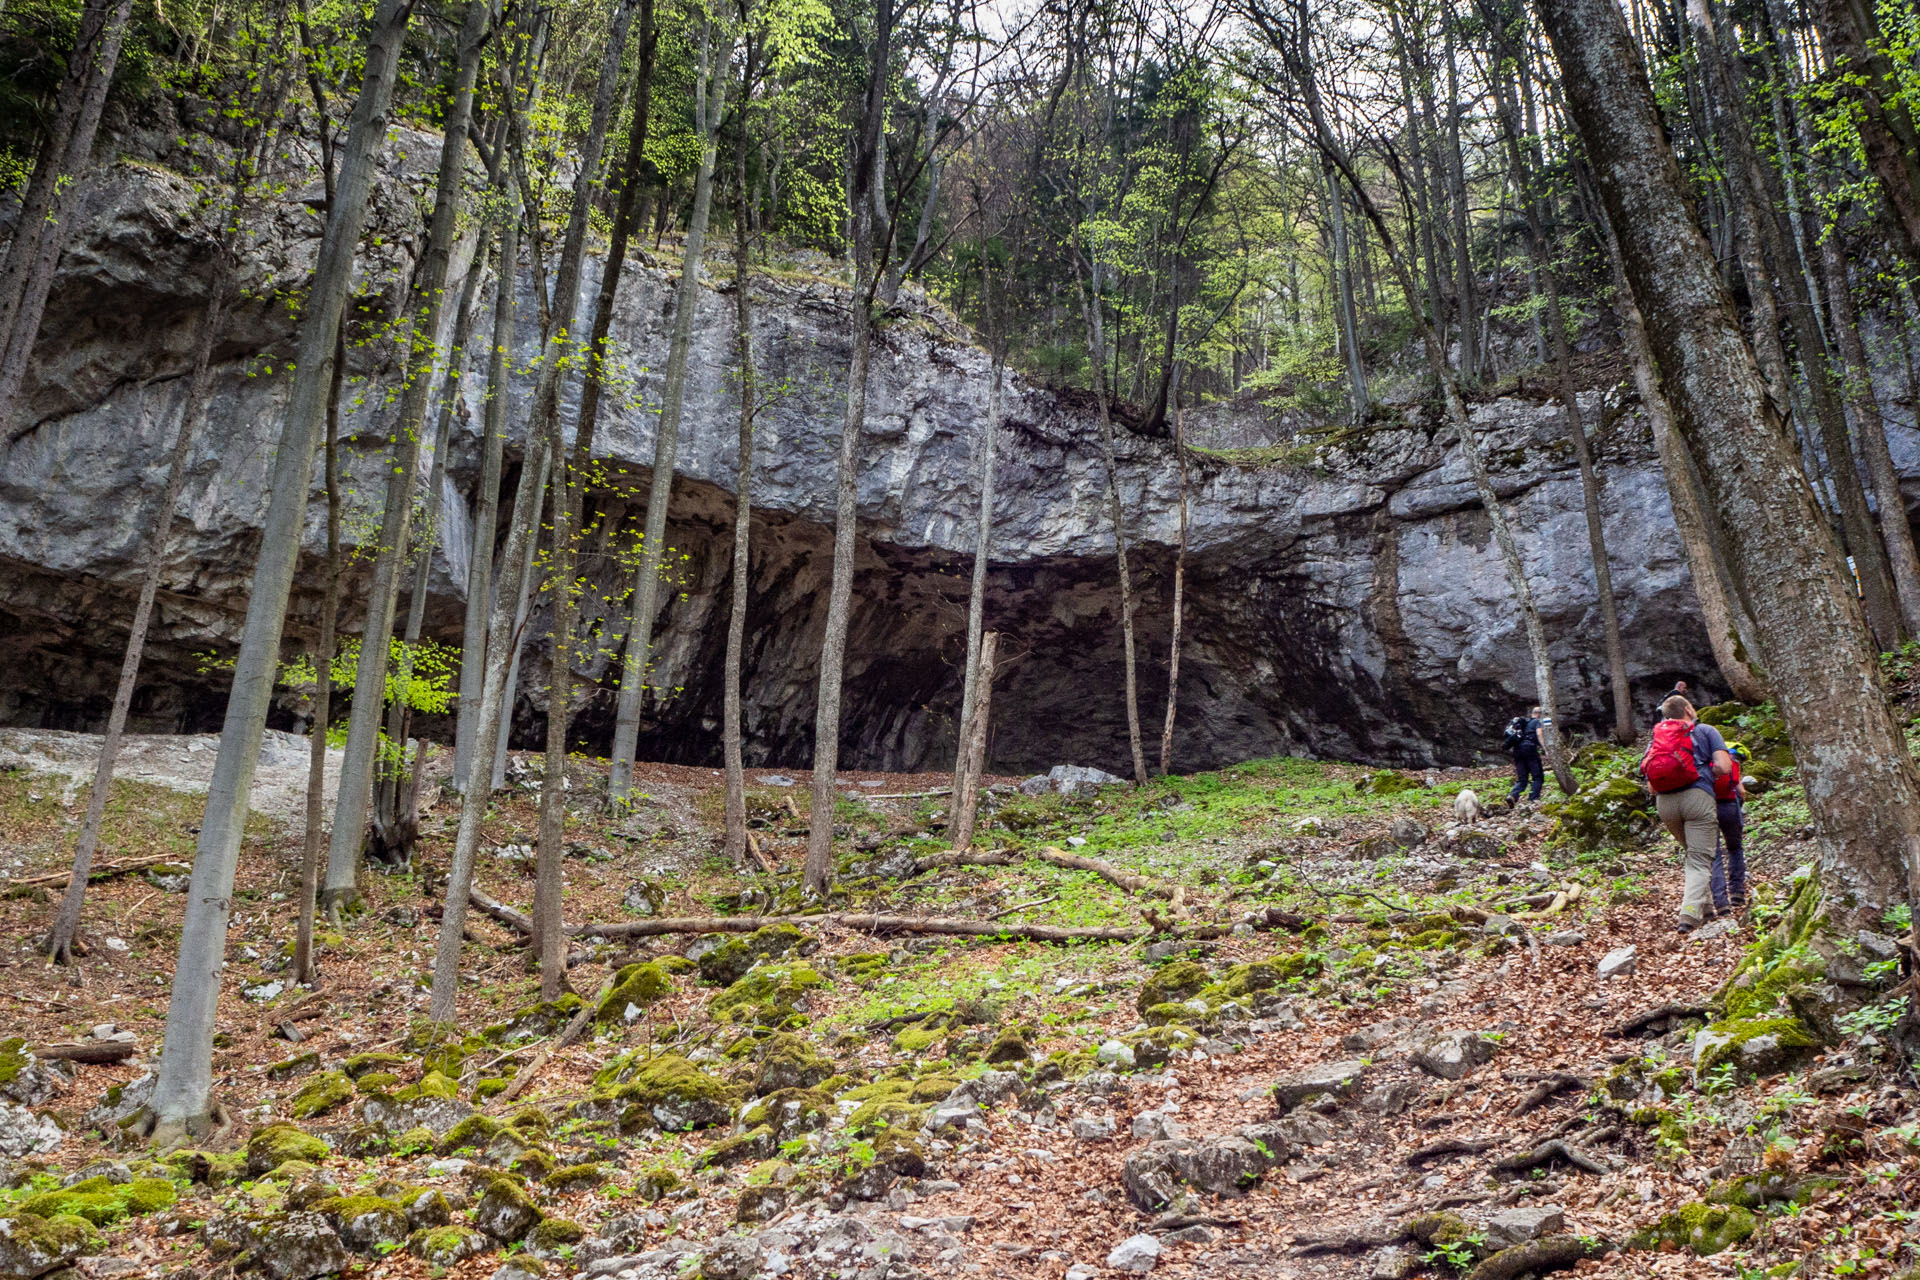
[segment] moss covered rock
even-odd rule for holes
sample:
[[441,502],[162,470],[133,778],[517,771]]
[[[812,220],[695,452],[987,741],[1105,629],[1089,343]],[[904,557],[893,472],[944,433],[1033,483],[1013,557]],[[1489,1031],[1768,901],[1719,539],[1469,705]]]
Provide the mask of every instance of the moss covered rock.
[[1153,1006],[1170,1003],[1180,1003],[1198,994],[1211,980],[1211,976],[1204,966],[1192,961],[1179,960],[1162,967],[1143,983],[1136,1000],[1136,1008],[1143,1013]]
[[434,1268],[445,1269],[467,1259],[484,1253],[493,1245],[486,1235],[467,1227],[449,1225],[417,1230],[408,1237],[406,1247],[408,1252]]
[[397,1202],[380,1196],[356,1195],[332,1197],[320,1200],[311,1205],[312,1210],[328,1218],[348,1248],[361,1253],[382,1252],[404,1242],[409,1234],[409,1219],[406,1210]]
[[511,1177],[500,1176],[492,1179],[487,1185],[473,1211],[473,1223],[480,1231],[504,1244],[521,1240],[543,1216],[519,1183]]
[[525,1249],[537,1258],[548,1259],[566,1256],[566,1252],[586,1238],[588,1230],[579,1223],[561,1218],[549,1217],[544,1219],[531,1230],[525,1240]]
[[294,1094],[289,1103],[288,1112],[294,1119],[308,1119],[336,1109],[352,1099],[356,1093],[354,1082],[342,1071],[326,1071],[314,1076]]
[[817,1086],[834,1075],[834,1063],[815,1052],[810,1043],[800,1036],[780,1032],[770,1037],[761,1049],[754,1087],[755,1094],[765,1094],[787,1089],[805,1089]]
[[1001,1064],[1028,1060],[1031,1056],[1031,1051],[1026,1039],[1018,1028],[1007,1028],[1000,1031],[988,1045],[981,1056],[983,1061],[989,1064]]
[[779,1144],[772,1128],[764,1123],[740,1133],[732,1135],[714,1144],[701,1153],[696,1162],[700,1168],[720,1168],[749,1162],[756,1163],[770,1158],[777,1153]]
[[613,986],[596,1010],[595,1021],[599,1023],[628,1021],[628,1009],[643,1011],[671,992],[673,984],[665,970],[656,962],[644,962],[625,966],[617,972]]
[[825,986],[825,980],[812,966],[797,964],[762,967],[752,971],[715,996],[708,1004],[709,1015],[718,1022],[740,1025],[754,1025],[787,1031],[805,1023],[800,1011],[807,993]]
[[602,1186],[608,1179],[607,1165],[595,1162],[587,1162],[555,1169],[547,1174],[544,1179],[546,1185],[561,1194]]
[[1756,1230],[1756,1221],[1752,1212],[1742,1206],[1701,1201],[1682,1206],[1632,1236],[1630,1242],[1635,1248],[1651,1248],[1666,1244],[1688,1249],[1700,1257],[1712,1256],[1749,1238]]
[[780,922],[764,926],[752,933],[722,941],[698,955],[696,962],[703,980],[718,986],[731,986],[757,965],[785,956],[811,941],[808,936],[790,923]]
[[85,1219],[75,1216],[57,1216],[52,1219],[21,1209],[10,1210],[0,1217],[0,1275],[26,1277],[38,1276],[55,1269],[94,1248],[98,1239],[94,1227]]
[[320,1064],[320,1056],[318,1051],[310,1050],[272,1064],[267,1069],[266,1074],[269,1079],[277,1082],[286,1080],[310,1073],[318,1069]]
[[1543,811],[1556,820],[1552,838],[1584,850],[1629,847],[1639,844],[1656,829],[1657,817],[1652,796],[1637,775],[1637,762],[1630,766],[1635,771],[1594,778],[1573,795],[1547,804]]
[[666,1165],[651,1165],[637,1171],[631,1189],[631,1194],[644,1202],[651,1203],[659,1200],[681,1187],[684,1181],[678,1172]]
[[246,1147],[248,1172],[257,1176],[277,1168],[289,1161],[299,1160],[317,1164],[326,1160],[332,1152],[325,1142],[290,1123],[274,1123],[256,1130],[250,1137]]
[[806,1089],[789,1089],[779,1091],[748,1102],[740,1111],[740,1124],[749,1127],[770,1126],[777,1140],[783,1142],[823,1128],[836,1111],[834,1099],[823,1091]]
[[1778,1074],[1799,1064],[1818,1050],[1821,1040],[1796,1016],[1783,1016],[1770,1018],[1730,1019],[1712,1024],[1696,1033],[1694,1041],[1694,1070],[1696,1082],[1703,1081],[1712,1073],[1728,1062],[1744,1074],[1757,1077]]
[[408,1065],[411,1060],[407,1056],[395,1053],[375,1051],[351,1056],[342,1062],[341,1069],[351,1078],[357,1080],[371,1073],[390,1073],[395,1068]]
[[96,1227],[108,1226],[127,1218],[155,1212],[172,1206],[177,1198],[176,1187],[166,1179],[140,1178],[116,1185],[103,1175],[83,1180],[65,1188],[29,1197],[20,1203],[21,1210],[48,1220],[71,1216],[81,1218]]
[[597,1094],[584,1105],[581,1113],[595,1119],[617,1114],[623,1133],[655,1128],[676,1132],[725,1124],[740,1090],[701,1070],[681,1055],[667,1054],[649,1058],[630,1058],[601,1073],[622,1082]]

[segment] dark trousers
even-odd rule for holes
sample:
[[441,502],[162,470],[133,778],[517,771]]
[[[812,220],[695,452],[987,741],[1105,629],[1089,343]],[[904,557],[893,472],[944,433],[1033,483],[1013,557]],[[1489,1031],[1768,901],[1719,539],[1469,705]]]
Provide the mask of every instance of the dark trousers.
[[1743,803],[1737,799],[1716,801],[1717,819],[1721,840],[1717,847],[1711,870],[1711,886],[1714,905],[1717,910],[1728,910],[1735,899],[1744,899],[1746,895],[1746,871],[1743,846],[1744,826]]
[[1544,773],[1541,754],[1537,747],[1520,747],[1513,750],[1515,780],[1509,795],[1509,804],[1516,802],[1524,789],[1531,787],[1529,798],[1536,800],[1540,798],[1544,784]]

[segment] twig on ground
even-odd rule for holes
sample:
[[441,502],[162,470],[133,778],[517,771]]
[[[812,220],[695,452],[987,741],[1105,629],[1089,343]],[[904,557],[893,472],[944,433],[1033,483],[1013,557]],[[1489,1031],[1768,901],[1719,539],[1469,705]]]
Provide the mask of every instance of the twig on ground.
[[1584,1086],[1586,1082],[1583,1078],[1564,1072],[1556,1072],[1536,1084],[1535,1088],[1509,1113],[1515,1117],[1522,1116],[1543,1105],[1556,1094],[1565,1090]]
[[1651,1027],[1654,1023],[1669,1020],[1704,1016],[1708,1011],[1705,1006],[1696,1004],[1668,1003],[1635,1015],[1607,1030],[1607,1035],[1614,1038],[1630,1038]]
[[1563,1139],[1552,1139],[1528,1151],[1502,1158],[1494,1163],[1493,1168],[1496,1172],[1517,1173],[1527,1171],[1558,1159],[1594,1175],[1604,1175],[1610,1171],[1597,1160],[1573,1147]]
[[1426,1161],[1450,1155],[1465,1155],[1478,1154],[1499,1145],[1501,1140],[1493,1137],[1475,1137],[1471,1138],[1450,1137],[1438,1139],[1415,1150],[1404,1159],[1409,1166],[1416,1166]]

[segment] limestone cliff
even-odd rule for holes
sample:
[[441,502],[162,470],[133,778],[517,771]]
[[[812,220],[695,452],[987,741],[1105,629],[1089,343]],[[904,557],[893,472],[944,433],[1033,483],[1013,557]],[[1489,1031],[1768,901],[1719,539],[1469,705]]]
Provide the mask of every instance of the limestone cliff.
[[[1187,642],[1175,761],[1188,769],[1285,751],[1403,763],[1462,762],[1497,743],[1498,724],[1531,694],[1524,638],[1488,528],[1450,434],[1407,406],[1395,423],[1258,465],[1197,452],[1190,460]],[[88,728],[103,720],[182,397],[209,245],[192,184],[158,164],[122,162],[95,177],[44,328],[31,403],[38,425],[6,454],[0,481],[0,722]],[[886,324],[874,361],[860,483],[860,552],[842,755],[850,767],[940,767],[950,759],[988,360],[929,308]],[[1070,759],[1120,770],[1126,759],[1116,592],[1095,420],[1080,399],[1015,380],[1002,443],[988,609],[1011,661],[997,691],[993,767],[1020,770]],[[246,252],[252,293],[221,345],[214,407],[193,454],[134,720],[147,729],[215,728],[224,691],[192,655],[231,646],[239,628],[284,393],[297,289],[316,249],[321,221],[299,189],[259,216]],[[774,272],[755,283],[757,361],[782,392],[760,419],[746,715],[750,760],[804,765],[811,751],[812,691],[825,602],[834,460],[850,325],[844,289],[824,278]],[[650,707],[643,756],[716,761],[737,409],[730,296],[701,294],[671,530],[683,591],[665,607],[654,684],[677,692]],[[1577,478],[1553,408],[1516,397],[1476,407],[1556,653],[1566,720],[1597,724],[1607,695]],[[1678,675],[1712,680],[1710,660],[1642,418],[1592,393],[1615,579],[1635,682],[1644,701]],[[411,264],[407,197],[432,169],[432,139],[411,134],[389,153],[347,404],[350,529],[365,529],[378,502],[396,372],[372,322],[393,308]],[[673,259],[641,260],[624,281],[615,333],[625,385],[601,421],[610,523],[640,520],[672,306]],[[1141,582],[1142,711],[1153,739],[1161,716],[1179,480],[1170,444],[1121,432],[1119,483]],[[478,457],[481,379],[471,375],[453,438],[430,618],[435,635],[457,642]],[[606,748],[623,620],[589,618],[602,635],[577,724],[584,745]],[[509,452],[518,455],[537,339],[532,287],[524,274]],[[293,643],[309,633],[318,600],[322,507],[316,466],[307,558],[292,610]],[[625,570],[602,554],[586,570],[611,595],[623,590]],[[524,687],[517,725],[531,745],[540,710]]]

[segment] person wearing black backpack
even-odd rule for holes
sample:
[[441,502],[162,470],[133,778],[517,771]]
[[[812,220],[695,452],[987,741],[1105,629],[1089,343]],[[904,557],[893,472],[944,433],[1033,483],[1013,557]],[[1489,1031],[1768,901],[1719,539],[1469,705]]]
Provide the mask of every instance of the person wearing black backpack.
[[1541,752],[1540,731],[1542,724],[1539,707],[1533,707],[1528,715],[1515,717],[1510,720],[1503,734],[1503,741],[1514,762],[1515,780],[1509,794],[1509,807],[1516,805],[1523,791],[1530,789],[1529,799],[1536,802],[1540,799],[1544,783],[1544,772]]

